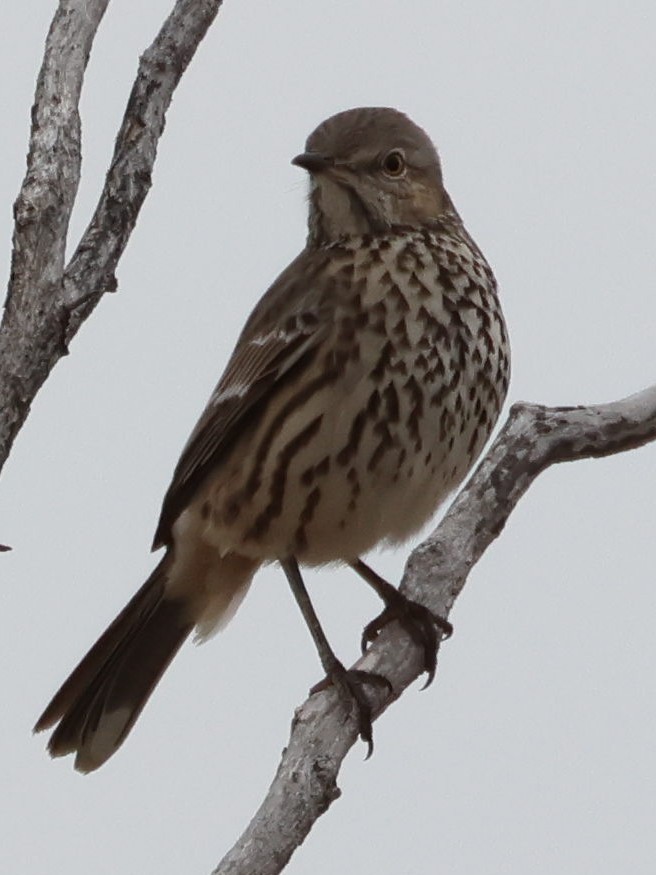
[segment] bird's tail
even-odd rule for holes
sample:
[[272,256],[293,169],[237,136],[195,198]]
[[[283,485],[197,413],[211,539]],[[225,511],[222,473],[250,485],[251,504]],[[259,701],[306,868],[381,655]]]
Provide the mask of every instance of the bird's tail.
[[217,623],[225,620],[246,591],[254,570],[252,562],[224,563],[232,574],[220,587],[209,587],[206,580],[190,591],[171,585],[174,572],[172,557],[169,553],[162,560],[146,582],[115,619],[61,686],[35,725],[35,733],[57,724],[47,746],[52,757],[76,753],[75,768],[82,772],[90,772],[102,765],[124,741],[165,670],[196,624],[203,632],[209,616]]

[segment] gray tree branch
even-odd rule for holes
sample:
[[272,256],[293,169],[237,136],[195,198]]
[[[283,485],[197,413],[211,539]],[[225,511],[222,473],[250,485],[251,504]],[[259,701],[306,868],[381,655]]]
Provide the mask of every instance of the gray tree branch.
[[[109,0],[61,0],[47,37],[43,64],[37,82],[26,175],[15,205],[15,225],[10,282],[0,334],[0,470],[39,390],[70,341],[105,292],[116,288],[115,270],[147,194],[166,112],[177,84],[221,6],[221,0],[178,0],[151,47],[142,56],[98,206],[68,266],[64,265],[68,226],[78,187],[81,160],[78,106],[89,51]],[[656,386],[624,400],[596,407],[552,408],[516,404],[499,436],[436,530],[409,557],[401,587],[407,595],[446,617],[477,561],[500,532],[513,508],[538,474],[554,463],[610,454],[637,447],[656,438]],[[311,696],[295,713],[290,739],[268,794],[243,835],[215,870],[215,875],[279,874],[319,817],[339,795],[337,777],[344,757],[356,740],[356,726],[330,688]],[[357,668],[383,673],[392,682],[393,694],[370,688],[376,718],[422,673],[422,653],[397,623],[384,629]]]
[[36,395],[57,361],[67,353],[69,342],[105,292],[116,289],[115,271],[151,184],[151,176],[167,110],[177,84],[221,6],[222,0],[178,0],[155,40],[141,58],[98,206],[68,266],[64,266],[68,227],[78,187],[81,161],[79,101],[89,53],[109,0],[61,0],[47,36],[44,58],[37,82],[25,178],[14,207],[15,222],[10,280],[0,332],[0,471]]
[[[536,477],[553,463],[598,457],[633,449],[656,439],[656,385],[621,401],[598,406],[550,408],[525,404],[514,405],[500,434],[435,531],[409,555],[401,586],[405,594],[446,618],[471,571],[489,545],[498,537],[513,509]],[[212,875],[278,875],[310,831],[314,823],[340,795],[336,780],[343,760],[357,739],[357,728],[353,716],[346,715],[335,691],[329,689],[310,696],[294,715],[290,738],[269,791],[244,833],[217,867]],[[356,668],[381,673],[391,681],[393,693],[388,695],[375,686],[369,689],[376,718],[422,673],[423,652],[396,622],[385,628]]]

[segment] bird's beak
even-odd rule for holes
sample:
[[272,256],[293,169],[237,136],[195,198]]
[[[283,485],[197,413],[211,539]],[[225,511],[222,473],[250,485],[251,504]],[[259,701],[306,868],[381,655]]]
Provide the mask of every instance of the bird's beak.
[[334,166],[334,159],[330,156],[315,152],[305,152],[294,157],[291,162],[294,165],[302,168],[312,173],[325,172]]

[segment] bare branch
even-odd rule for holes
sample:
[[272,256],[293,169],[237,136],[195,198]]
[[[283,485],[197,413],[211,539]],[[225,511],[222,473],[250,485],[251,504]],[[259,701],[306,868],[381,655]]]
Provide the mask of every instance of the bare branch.
[[78,106],[84,73],[94,37],[109,0],[61,0],[47,37],[43,63],[37,80],[26,175],[14,207],[15,224],[10,281],[0,336],[0,468],[8,454],[12,443],[27,414],[31,401],[55,362],[64,353],[61,328],[53,330],[52,322],[59,322],[60,296],[68,225],[79,182],[81,158]]
[[157,145],[165,125],[165,116],[178,83],[206,32],[218,13],[223,0],[179,0],[154,41],[141,58],[135,83],[130,96],[102,193],[92,220],[66,270],[64,278],[65,299],[71,311],[65,339],[71,340],[84,319],[96,305],[105,291],[114,290],[116,286],[114,271],[126,245],[151,184],[151,176],[157,153]]
[[[410,554],[401,587],[407,595],[446,617],[470,572],[491,542],[498,537],[514,507],[539,473],[554,463],[603,456],[638,447],[656,439],[656,385],[621,401],[593,407],[555,408],[521,404],[514,405],[499,436],[436,530]],[[341,795],[336,780],[342,761],[358,736],[354,719],[347,719],[333,689],[314,694],[295,712],[290,739],[273,782],[263,802],[245,832],[214,871],[213,875],[278,875],[296,848],[301,844],[320,815]],[[357,668],[384,674],[391,682],[395,693],[386,700],[378,688],[371,687],[371,700],[377,717],[422,673],[422,652],[396,622],[385,628],[367,654],[357,664]]]
[[[141,59],[98,206],[68,266],[64,262],[69,222],[78,187],[81,162],[79,100],[89,53],[109,0],[61,0],[46,40],[45,54],[36,89],[26,175],[16,202],[11,275],[0,335],[0,469],[4,463],[36,393],[102,295],[116,287],[115,271],[148,191],[168,107],[177,84],[219,10],[222,0],[178,0],[154,42]],[[607,455],[636,447],[656,438],[656,386],[620,402],[594,407],[556,408],[517,404],[494,444],[435,532],[410,555],[402,584],[405,593],[446,618],[477,560],[502,530],[512,510],[538,474],[553,463]],[[214,875],[279,874],[319,817],[340,794],[336,781],[342,762],[358,736],[355,721],[344,714],[334,690],[327,689],[310,697],[295,713],[290,740],[268,794],[246,831],[216,869]],[[390,697],[371,687],[374,714],[378,716],[422,673],[422,653],[397,623],[385,628],[357,667],[388,676],[394,691]]]
[[16,202],[11,275],[0,335],[0,470],[29,411],[32,400],[58,360],[67,353],[68,343],[105,292],[116,288],[114,273],[150,186],[158,142],[164,128],[165,115],[178,82],[219,10],[222,0],[179,0],[151,46],[143,55],[117,139],[113,158],[96,211],[67,269],[64,265],[67,231],[79,180],[81,156],[78,107],[83,78],[93,40],[109,0],[61,0],[48,34],[43,64],[37,81],[26,176]]

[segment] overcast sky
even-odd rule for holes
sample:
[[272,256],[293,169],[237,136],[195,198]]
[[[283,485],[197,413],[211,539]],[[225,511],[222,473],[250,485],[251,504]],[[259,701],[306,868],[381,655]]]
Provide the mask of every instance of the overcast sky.
[[[124,747],[101,771],[83,778],[68,759],[52,762],[30,729],[52,692],[150,571],[153,527],[177,456],[255,301],[305,242],[305,177],[289,163],[318,121],[339,110],[358,105],[390,105],[404,110],[430,133],[441,151],[447,188],[498,276],[514,352],[510,399],[559,405],[618,399],[655,381],[656,315],[656,6],[652,0],[517,2],[228,0],[173,97],[148,199],[118,270],[119,291],[105,297],[41,392],[0,480],[0,540],[15,549],[1,557],[2,693],[0,852],[2,872],[86,875],[208,873],[247,824],[275,771],[295,707],[321,674],[314,648],[280,571],[262,572],[229,630],[202,647],[184,647]],[[457,631],[441,652],[437,682],[424,694],[414,688],[375,725],[376,753],[366,764],[362,744],[350,753],[339,782],[344,792],[289,864],[289,873],[520,875],[654,873],[656,864],[656,589],[654,577],[656,445],[635,452],[548,471],[532,488],[475,571],[451,616]],[[140,55],[160,26],[171,0],[113,0],[92,50],[81,106],[85,165],[69,243],[73,247],[93,210]],[[1,4],[0,71],[3,117],[0,151],[2,270],[8,276],[12,204],[22,180],[33,88],[55,0]],[[348,662],[356,657],[360,630],[380,606],[353,574],[328,570],[307,577],[335,650]],[[374,559],[385,576],[398,581],[407,549]]]

